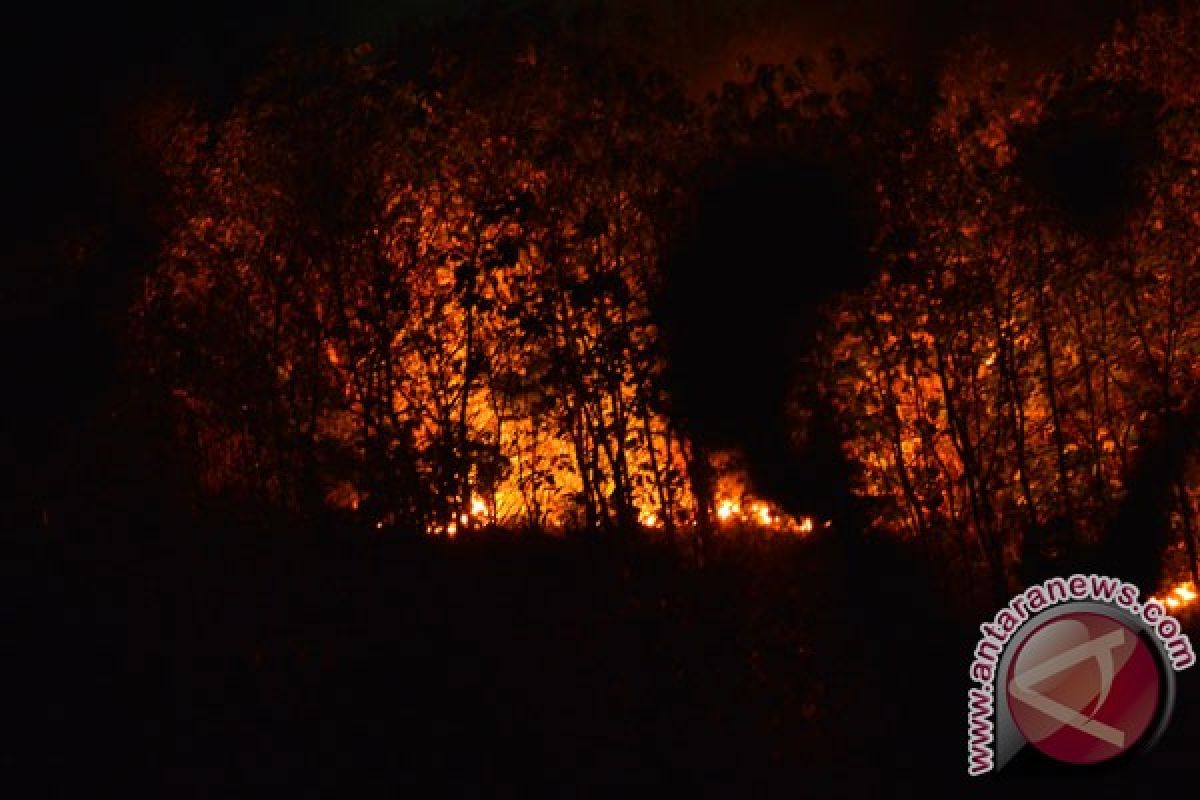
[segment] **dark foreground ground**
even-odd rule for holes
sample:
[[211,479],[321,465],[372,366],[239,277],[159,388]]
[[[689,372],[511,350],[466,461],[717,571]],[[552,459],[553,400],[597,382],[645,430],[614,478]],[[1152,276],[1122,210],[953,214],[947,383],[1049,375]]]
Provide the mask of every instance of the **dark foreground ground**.
[[728,543],[711,552],[702,568],[678,547],[641,540],[460,539],[453,542],[242,530],[235,534],[207,523],[191,531],[141,537],[81,536],[69,541],[48,535],[28,546],[16,583],[14,695],[21,747],[5,759],[39,782],[31,797],[78,796],[233,797],[493,796],[514,787],[561,795],[617,795],[650,788],[674,796],[916,796],[932,794],[1141,796],[1195,783],[1200,681],[1184,672],[1175,722],[1155,754],[1119,769],[1055,778],[1009,774],[969,784],[965,776],[965,678],[976,623],[985,612],[939,582],[910,548],[884,544],[850,546],[838,537]]

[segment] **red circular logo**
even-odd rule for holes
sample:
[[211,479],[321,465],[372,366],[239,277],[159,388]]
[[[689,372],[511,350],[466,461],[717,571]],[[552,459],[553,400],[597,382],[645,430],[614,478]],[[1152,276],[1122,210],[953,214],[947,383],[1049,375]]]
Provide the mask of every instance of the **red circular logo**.
[[1061,615],[1037,628],[1022,642],[1009,667],[1006,686],[1011,718],[1028,742],[1044,754],[1059,761],[1075,764],[1093,764],[1114,758],[1134,747],[1156,718],[1160,704],[1161,684],[1158,660],[1138,634],[1117,620],[1099,613],[1080,612]]

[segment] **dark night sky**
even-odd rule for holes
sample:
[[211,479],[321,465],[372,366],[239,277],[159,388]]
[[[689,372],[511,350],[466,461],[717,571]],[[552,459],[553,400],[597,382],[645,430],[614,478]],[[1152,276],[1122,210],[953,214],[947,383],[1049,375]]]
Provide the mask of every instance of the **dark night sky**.
[[[31,79],[26,85],[73,94],[90,94],[102,84],[117,91],[151,78],[170,75],[213,85],[236,77],[272,42],[285,35],[320,33],[343,41],[386,40],[397,28],[485,13],[498,14],[535,5],[533,0],[302,0],[268,0],[251,5],[218,0],[210,3],[154,6],[101,4],[81,11],[47,3],[20,13],[9,24],[8,57],[19,60],[20,74]],[[1016,61],[1056,57],[1106,32],[1115,17],[1134,8],[1136,0],[827,0],[820,2],[769,0],[613,0],[607,34],[622,40],[650,36],[658,41],[652,48],[674,67],[689,75],[706,77],[728,68],[741,55],[790,59],[795,50],[822,51],[836,42],[861,51],[882,50],[914,63],[931,59],[965,33],[982,32]],[[544,4],[566,17],[589,4],[592,0],[551,0]]]
[[[36,237],[42,246],[68,221],[91,218],[108,206],[114,181],[113,122],[121,110],[146,92],[172,86],[212,107],[228,101],[267,50],[282,39],[320,36],[349,44],[367,40],[386,42],[397,30],[481,14],[504,14],[533,5],[532,0],[269,0],[249,6],[234,0],[217,0],[201,4],[98,4],[80,9],[49,3],[25,6],[6,19],[9,42],[1,49],[11,113],[6,115],[7,186],[18,212],[7,216],[12,230],[0,252],[8,269],[36,269],[27,243]],[[882,52],[917,70],[935,69],[943,52],[967,33],[982,33],[1019,69],[1055,61],[1103,36],[1117,16],[1130,13],[1136,0],[838,0],[834,2],[787,2],[783,0],[611,0],[612,13],[596,28],[599,39],[650,51],[651,56],[682,74],[695,91],[706,90],[735,75],[738,59],[748,56],[760,61],[789,61],[799,53],[819,54],[838,43],[854,54]],[[546,4],[565,19],[593,0],[551,0]]]

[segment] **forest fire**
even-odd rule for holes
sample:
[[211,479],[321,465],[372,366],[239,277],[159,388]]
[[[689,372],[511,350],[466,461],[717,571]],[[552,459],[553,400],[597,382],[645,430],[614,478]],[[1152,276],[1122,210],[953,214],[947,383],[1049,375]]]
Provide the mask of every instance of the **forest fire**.
[[[433,785],[452,796],[630,794],[711,795],[970,796],[952,740],[983,738],[1023,796],[1170,796],[1195,779],[1197,684],[1189,673],[1200,614],[1200,0],[869,0],[835,3],[734,0],[308,0],[300,3],[156,4],[152,14],[23,2],[8,16],[8,220],[0,309],[9,383],[0,420],[6,578],[5,639],[13,639],[18,735],[37,797],[95,795],[97,783],[123,796],[421,796]],[[1082,764],[1120,738],[1112,770]],[[1053,778],[1055,752],[1068,757],[1067,784]]]
[[[508,66],[481,90],[473,73],[428,75],[436,90],[418,89],[360,55],[272,67],[223,118],[209,123],[176,108],[160,136],[173,185],[172,228],[135,312],[142,364],[165,386],[205,488],[299,509],[313,496],[390,528],[451,537],[468,530],[690,530],[812,532],[825,518],[791,517],[747,483],[745,465],[697,445],[673,395],[664,340],[665,257],[689,213],[688,177],[742,145],[770,149],[759,130],[809,144],[872,176],[862,212],[875,222],[871,279],[822,308],[808,391],[828,406],[854,494],[870,507],[872,526],[904,537],[944,537],[964,570],[986,569],[999,586],[1016,564],[1015,533],[1053,528],[1066,518],[1080,541],[1097,541],[1123,501],[1150,435],[1173,425],[1200,373],[1195,287],[1200,175],[1186,166],[1197,150],[1194,85],[1177,79],[1189,67],[1169,28],[1157,23],[1099,50],[1085,75],[1007,92],[949,72],[938,87],[945,106],[927,125],[870,103],[871,94],[907,98],[904,82],[870,69],[832,100],[801,64],[766,68],[702,104],[686,101],[660,76],[635,87],[621,74],[575,71],[569,53],[548,51]],[[1180,109],[1150,129],[1153,158],[1138,168],[1149,199],[1130,199],[1125,222],[1098,239],[1041,187],[1039,136],[1074,124],[1078,104],[1104,103],[1106,118],[1142,120],[1128,96],[1110,93],[1119,80]],[[1195,557],[1196,465],[1170,480],[1171,538]],[[899,130],[911,155],[898,165],[870,142]],[[288,93],[307,69],[327,88],[298,100]],[[1080,81],[1096,82],[1091,95],[1071,88]]]
[[[469,510],[458,515],[457,519],[444,524],[432,524],[426,527],[426,534],[437,536],[456,537],[461,530],[476,529],[486,527],[492,523],[492,516],[488,504],[480,497],[476,495],[471,498]],[[377,526],[382,528],[382,522]]]
[[814,520],[807,516],[795,518],[785,514],[766,502],[754,500],[744,502],[734,499],[724,499],[718,503],[716,513],[720,526],[731,529],[744,528],[783,533],[811,533],[815,528]]

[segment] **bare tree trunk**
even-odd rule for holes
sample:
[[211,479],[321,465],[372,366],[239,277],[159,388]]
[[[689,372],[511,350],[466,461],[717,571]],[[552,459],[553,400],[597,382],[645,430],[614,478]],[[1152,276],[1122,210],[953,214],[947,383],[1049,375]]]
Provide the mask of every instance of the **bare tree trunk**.
[[1189,571],[1195,585],[1200,586],[1200,557],[1198,557],[1194,520],[1190,498],[1185,481],[1181,475],[1176,477],[1175,490],[1179,504],[1183,530],[1183,539],[1189,562]]
[[[1058,491],[1064,517],[1070,522],[1072,532],[1076,517],[1074,512],[1070,489],[1068,467],[1066,459],[1066,444],[1058,401],[1058,389],[1046,300],[1046,293],[1048,276],[1045,263],[1045,255],[1039,232],[1035,232],[1035,308],[1043,366],[1043,382],[1050,414],[1050,419],[1055,443]],[[1068,548],[1074,543],[1068,541]]]
[[984,496],[977,456],[966,421],[960,415],[940,348],[935,346],[934,350],[936,367],[950,424],[952,439],[962,464],[971,512],[981,550],[988,564],[994,592],[998,601],[1003,601],[1008,595],[1008,580],[1002,545],[992,528],[990,504]]
[[705,448],[693,441],[687,459],[687,465],[695,506],[695,541],[697,558],[703,563],[708,541],[714,532],[713,521],[713,512],[715,485],[713,472],[708,452]]
[[675,531],[674,524],[674,512],[670,498],[666,490],[664,478],[659,462],[654,441],[651,419],[648,406],[643,402],[641,412],[644,434],[648,451],[649,460],[659,504],[664,530],[669,535],[673,535]]

